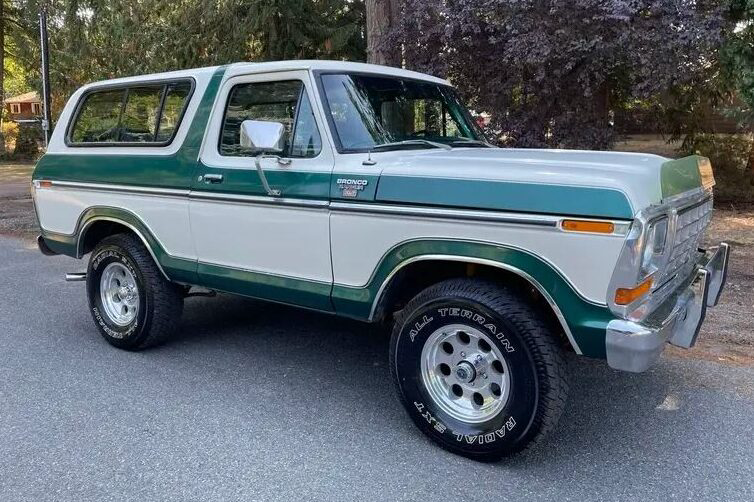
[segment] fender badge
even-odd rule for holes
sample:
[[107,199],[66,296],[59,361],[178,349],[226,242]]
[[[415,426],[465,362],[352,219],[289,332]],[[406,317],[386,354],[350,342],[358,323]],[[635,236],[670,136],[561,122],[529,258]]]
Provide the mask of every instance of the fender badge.
[[342,192],[342,197],[347,198],[356,198],[360,192],[364,190],[365,186],[368,184],[368,180],[364,179],[358,179],[340,178],[336,180],[336,183]]

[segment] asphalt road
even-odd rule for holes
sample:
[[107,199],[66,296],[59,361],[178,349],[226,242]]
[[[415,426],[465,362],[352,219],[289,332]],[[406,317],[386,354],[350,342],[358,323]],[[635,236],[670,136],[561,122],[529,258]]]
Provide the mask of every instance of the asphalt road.
[[265,501],[344,500],[427,501],[524,500],[754,500],[754,368],[668,357],[648,373],[635,375],[612,372],[603,363],[571,357],[572,385],[571,400],[555,434],[540,448],[497,464],[479,464],[442,451],[417,432],[395,398],[387,370],[387,337],[358,323],[294,309],[224,296],[188,299],[179,334],[171,344],[137,354],[113,349],[97,334],[87,311],[83,283],[64,283],[64,272],[83,270],[83,264],[64,257],[46,258],[22,241],[0,237],[0,500],[254,500]]

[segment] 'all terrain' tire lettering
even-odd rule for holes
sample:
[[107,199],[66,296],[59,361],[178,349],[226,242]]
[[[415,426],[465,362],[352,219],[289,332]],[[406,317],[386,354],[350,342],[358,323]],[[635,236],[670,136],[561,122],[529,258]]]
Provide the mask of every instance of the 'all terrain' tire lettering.
[[[486,329],[500,341],[505,351],[509,353],[515,352],[515,349],[503,332],[499,330],[497,326],[493,323],[487,322],[487,320],[484,316],[466,309],[447,307],[437,309],[438,314],[442,317],[460,317],[465,319],[469,319]],[[412,329],[412,342],[415,335]]]
[[434,317],[429,317],[425,314],[421,320],[414,323],[414,327],[409,331],[410,340],[413,342],[421,330],[428,324],[433,321]]

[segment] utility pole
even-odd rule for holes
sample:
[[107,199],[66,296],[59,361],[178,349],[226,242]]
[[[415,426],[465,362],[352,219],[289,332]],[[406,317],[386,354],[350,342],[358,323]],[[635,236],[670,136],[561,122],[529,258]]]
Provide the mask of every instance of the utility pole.
[[49,58],[46,8],[42,8],[39,15],[41,58],[43,101],[43,112],[42,127],[45,140],[45,148],[47,148],[52,128],[49,77]]

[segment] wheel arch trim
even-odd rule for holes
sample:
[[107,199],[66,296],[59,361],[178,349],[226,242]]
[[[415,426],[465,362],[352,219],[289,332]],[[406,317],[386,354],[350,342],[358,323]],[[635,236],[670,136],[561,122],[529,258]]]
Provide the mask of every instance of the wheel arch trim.
[[525,280],[542,295],[554,313],[574,350],[577,354],[582,355],[582,351],[573,334],[559,306],[547,290],[530,274],[519,268],[506,263],[494,260],[463,255],[441,254],[424,254],[405,259],[395,267],[391,271],[381,284],[374,298],[368,320],[373,320],[380,302],[387,288],[398,272],[411,264],[423,261],[450,261],[488,266],[500,269],[514,274]]
[[[85,255],[83,246],[87,235],[93,225],[99,222],[106,221],[120,225],[132,232],[141,240],[163,276],[169,280],[183,282],[183,278],[190,283],[191,275],[196,273],[196,261],[184,258],[175,257],[167,253],[160,242],[146,224],[134,213],[126,209],[107,206],[92,206],[85,209],[78,217],[72,233],[68,234],[51,231],[42,228],[42,239],[57,253],[80,259]],[[178,275],[168,274],[168,270]]]
[[[166,279],[171,280],[163,267],[154,250],[150,238],[159,249],[161,255],[167,255],[159,242],[144,223],[134,214],[122,209],[106,208],[110,210],[121,211],[129,215],[139,223],[132,223],[121,217],[97,214],[96,208],[90,208],[82,216],[80,229],[77,233],[76,242],[76,257],[80,259],[83,255],[83,245],[86,240],[87,233],[94,223],[104,221],[115,223],[124,226],[133,232],[142,242],[162,274]],[[90,217],[83,218],[90,210],[93,210]],[[140,225],[143,229],[138,228]],[[149,238],[145,237],[149,234]]]

